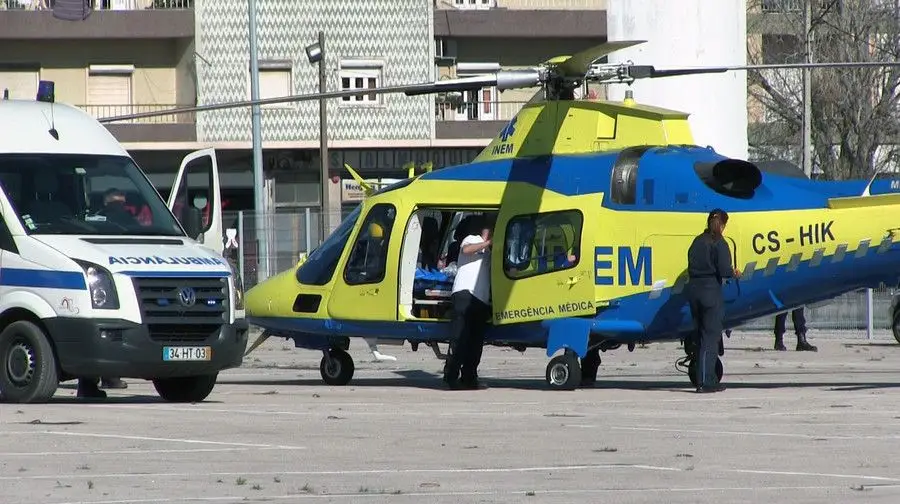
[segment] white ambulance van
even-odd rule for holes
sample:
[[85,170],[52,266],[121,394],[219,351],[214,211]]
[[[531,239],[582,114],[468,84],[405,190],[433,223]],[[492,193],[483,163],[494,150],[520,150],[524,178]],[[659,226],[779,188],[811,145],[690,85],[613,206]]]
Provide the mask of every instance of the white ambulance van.
[[194,152],[184,158],[167,204],[122,146],[102,124],[78,108],[53,102],[53,84],[42,80],[36,101],[0,99],[0,402],[41,403],[53,397],[60,381],[105,376],[151,380],[162,399],[179,402],[203,401],[214,388],[219,371],[241,365],[248,335],[240,287],[230,263],[223,256],[221,201],[215,152],[211,149]]

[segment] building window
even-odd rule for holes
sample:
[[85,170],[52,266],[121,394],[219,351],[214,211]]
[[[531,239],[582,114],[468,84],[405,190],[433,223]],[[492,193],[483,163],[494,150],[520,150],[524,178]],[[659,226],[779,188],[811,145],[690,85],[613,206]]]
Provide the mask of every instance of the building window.
[[[762,0],[761,9],[764,12],[802,12],[805,7],[805,0]],[[843,1],[825,0],[819,0],[817,3],[813,0],[812,8],[822,10],[831,9],[834,11],[841,11]]]
[[6,65],[0,63],[0,98],[1,100],[5,91],[10,99],[35,100],[37,94],[40,70],[37,68],[30,68],[26,66]]
[[134,113],[133,106],[133,98],[132,81],[134,65],[90,65],[88,69],[87,98],[87,112],[97,119]]
[[798,37],[794,35],[768,34],[762,34],[762,58],[764,64],[793,64],[805,62],[804,43]]
[[[503,120],[498,109],[498,92],[496,86],[489,86],[474,90],[466,90],[461,92],[461,99],[456,108],[456,120],[464,121],[471,120]],[[471,77],[493,73],[500,70],[500,63],[462,63],[457,64],[457,78]]]
[[495,0],[453,0],[455,8],[464,10],[469,9],[489,9],[495,6]]
[[[340,91],[346,91],[372,89],[382,86],[383,74],[383,63],[378,61],[362,60],[342,61],[340,72]],[[342,97],[342,103],[353,105],[360,104],[372,105],[381,103],[381,95],[370,93]]]
[[517,216],[510,220],[507,226],[503,255],[503,270],[510,279],[521,279],[551,272],[574,268],[579,262],[583,216],[579,210],[561,211]]
[[[292,62],[285,60],[268,60],[259,62],[259,99],[278,98],[293,95],[292,76]],[[291,108],[294,104],[291,102],[261,105],[262,108]],[[248,100],[252,95],[252,89],[250,81],[250,74],[248,71]]]

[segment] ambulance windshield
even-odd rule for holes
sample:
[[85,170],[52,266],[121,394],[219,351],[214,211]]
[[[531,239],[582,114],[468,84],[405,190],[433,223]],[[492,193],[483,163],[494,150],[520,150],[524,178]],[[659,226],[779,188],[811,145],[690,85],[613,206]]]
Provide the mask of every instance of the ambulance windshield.
[[34,234],[146,235],[167,236],[184,236],[181,228],[155,189],[129,157],[77,154],[42,154],[0,154],[0,184],[27,233]]

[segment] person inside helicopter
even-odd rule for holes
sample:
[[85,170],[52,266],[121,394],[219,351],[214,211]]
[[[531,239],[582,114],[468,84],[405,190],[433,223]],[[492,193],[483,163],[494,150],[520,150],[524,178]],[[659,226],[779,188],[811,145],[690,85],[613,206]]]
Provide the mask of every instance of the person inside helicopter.
[[388,242],[395,217],[393,208],[382,207],[382,209],[372,211],[367,218],[368,224],[364,226],[355,243],[348,261],[346,280],[349,284],[356,284],[376,280],[376,277],[384,274],[387,255],[383,249]]
[[438,220],[431,216],[423,218],[419,257],[419,267],[426,269],[439,269],[439,255],[438,251],[440,244],[440,236]]

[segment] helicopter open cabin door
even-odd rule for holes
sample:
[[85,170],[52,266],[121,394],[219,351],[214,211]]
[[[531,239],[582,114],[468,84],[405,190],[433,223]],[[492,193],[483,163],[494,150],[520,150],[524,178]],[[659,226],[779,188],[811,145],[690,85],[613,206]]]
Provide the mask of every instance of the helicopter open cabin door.
[[[596,212],[589,211],[601,208],[602,194],[566,196],[545,192],[541,196],[520,198],[501,207],[494,231],[491,268],[493,324],[500,325],[590,315],[596,314],[593,249]],[[534,201],[540,201],[538,209],[533,211]]]
[[190,237],[221,255],[224,249],[222,208],[218,167],[214,148],[209,148],[192,152],[183,158],[168,199],[168,206]]

